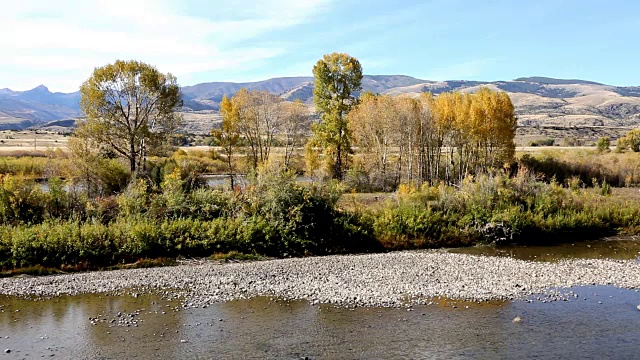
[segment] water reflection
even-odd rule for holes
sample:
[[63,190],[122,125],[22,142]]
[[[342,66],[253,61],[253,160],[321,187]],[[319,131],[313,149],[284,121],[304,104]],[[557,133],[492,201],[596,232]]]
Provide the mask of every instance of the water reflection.
[[563,259],[574,259],[578,258],[589,259],[599,259],[636,260],[640,260],[640,238],[633,237],[617,238],[612,238],[547,246],[529,246],[517,245],[495,246],[479,246],[464,248],[451,249],[450,252],[478,255],[497,256],[512,257],[517,259],[535,261],[555,261]]
[[[165,327],[177,328],[182,314],[169,311],[163,316],[157,314],[165,310],[162,305],[176,306],[176,304],[165,302],[156,297],[146,296],[137,298],[125,296],[80,295],[82,296],[64,296],[48,300],[23,300],[10,297],[0,297],[0,347],[12,349],[11,355],[20,358],[35,356],[51,356],[55,355],[59,358],[101,358],[104,348],[108,349],[105,353],[110,354],[105,358],[119,358],[119,353],[124,355],[132,352],[127,347],[137,347],[142,341],[147,342],[150,337],[148,332]],[[110,321],[117,318],[117,312],[125,313],[140,310],[142,321],[138,327],[117,326],[117,322]],[[105,320],[93,325],[89,319],[95,317]],[[170,352],[170,346],[161,345],[165,352]]]
[[[609,287],[583,287],[574,289],[580,296],[573,301],[549,303],[535,302],[495,302],[477,303],[435,299],[433,305],[401,309],[377,308],[338,308],[328,305],[312,306],[304,301],[287,301],[264,298],[229,302],[208,307],[173,312],[175,305],[152,296],[130,297],[110,297],[89,295],[37,301],[0,298],[0,347],[13,349],[6,359],[36,357],[54,355],[58,358],[111,359],[131,358],[144,359],[182,358],[191,359],[224,359],[253,358],[257,359],[342,358],[392,359],[396,358],[463,359],[495,359],[537,356],[547,358],[634,358],[640,350],[640,313],[636,308],[640,300],[637,292]],[[139,311],[141,322],[136,326],[117,326],[117,314]],[[104,320],[93,326],[89,318],[98,316]],[[517,316],[523,320],[517,324],[512,321]]]

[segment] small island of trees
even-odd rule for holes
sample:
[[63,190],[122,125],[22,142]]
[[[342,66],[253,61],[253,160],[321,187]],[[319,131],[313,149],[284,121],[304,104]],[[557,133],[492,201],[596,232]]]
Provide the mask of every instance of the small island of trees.
[[[618,233],[637,233],[640,228],[640,204],[611,196],[611,187],[637,184],[639,175],[597,167],[574,166],[561,160],[524,155],[517,158],[514,143],[517,121],[509,95],[482,87],[473,93],[423,93],[416,97],[362,92],[362,64],[347,54],[325,54],[314,66],[313,108],[299,101],[288,101],[270,92],[244,89],[224,97],[220,104],[221,123],[211,133],[214,145],[204,152],[174,148],[182,120],[180,113],[182,100],[177,79],[139,61],[119,61],[96,69],[81,88],[81,107],[87,118],[79,122],[66,151],[47,154],[46,162],[20,159],[4,160],[0,184],[0,269],[13,275],[19,269],[61,269],[66,271],[109,268],[150,259],[173,259],[180,256],[199,257],[231,253],[252,256],[300,256],[473,245],[479,243],[539,243],[591,238]],[[618,142],[619,151],[636,150],[636,130]],[[223,175],[229,182],[220,186],[208,186],[205,174]],[[598,156],[612,156],[608,139],[598,144]],[[45,186],[35,180],[45,178]]]

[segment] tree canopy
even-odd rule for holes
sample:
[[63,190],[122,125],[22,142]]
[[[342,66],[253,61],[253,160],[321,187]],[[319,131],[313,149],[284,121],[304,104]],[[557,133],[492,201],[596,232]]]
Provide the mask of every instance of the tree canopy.
[[[372,185],[377,188],[385,189],[396,186],[402,182],[434,182],[443,179],[449,182],[460,182],[466,176],[501,167],[513,161],[515,149],[514,141],[516,124],[513,105],[507,94],[484,88],[473,94],[443,93],[435,97],[429,93],[422,94],[418,100],[405,96],[377,95],[366,93],[362,94],[358,103],[348,115],[350,131],[355,143],[366,156],[362,157],[365,170],[370,174]],[[392,159],[396,167],[391,169]]]
[[181,119],[176,110],[182,104],[180,88],[174,75],[161,73],[153,66],[135,60],[127,61],[117,60],[115,63],[96,68],[90,78],[84,82],[80,89],[81,97],[80,106],[87,119],[78,135],[90,140],[105,150],[127,159],[130,165],[130,171],[133,175],[145,170],[145,160],[148,153],[161,144],[170,136],[180,123]]
[[316,111],[320,114],[321,122],[313,126],[313,138],[310,146],[320,146],[325,153],[328,164],[334,178],[341,179],[351,150],[350,137],[346,116],[356,102],[355,93],[361,90],[362,70],[359,60],[344,53],[331,53],[323,56],[316,64],[313,69],[315,87],[313,92]]

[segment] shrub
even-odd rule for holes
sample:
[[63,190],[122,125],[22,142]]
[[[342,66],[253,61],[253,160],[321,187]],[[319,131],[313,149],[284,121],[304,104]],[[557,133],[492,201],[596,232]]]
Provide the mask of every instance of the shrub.
[[623,137],[618,140],[619,148],[624,149],[628,148],[635,152],[640,152],[640,129],[635,129],[626,133],[624,137]]
[[599,153],[611,151],[610,150],[610,139],[607,137],[601,137],[597,140],[596,145],[597,150]]
[[554,146],[555,142],[555,139],[551,138],[546,138],[548,139],[540,139],[534,140],[529,143],[529,146],[535,147],[542,146]]
[[20,176],[4,175],[0,175],[0,217],[3,223],[18,223],[22,222],[33,223],[37,223],[42,221],[44,217],[46,204],[44,200],[44,195],[40,187],[33,181]]

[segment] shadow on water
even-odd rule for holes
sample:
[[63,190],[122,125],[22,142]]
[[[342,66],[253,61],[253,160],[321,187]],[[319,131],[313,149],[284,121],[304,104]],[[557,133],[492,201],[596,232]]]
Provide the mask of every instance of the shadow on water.
[[450,252],[476,255],[497,256],[510,257],[522,260],[539,261],[556,261],[564,259],[602,259],[633,260],[640,261],[640,237],[614,237],[591,241],[586,241],[553,245],[536,246],[526,245],[511,245],[499,246],[483,245],[465,248],[449,249]]
[[[640,313],[636,308],[640,298],[637,292],[609,287],[581,287],[572,289],[580,296],[571,301],[545,303],[509,302],[472,303],[441,299],[428,306],[417,306],[410,309],[368,308],[338,308],[328,305],[312,306],[304,301],[287,301],[264,298],[228,302],[202,308],[173,311],[176,304],[151,296],[132,297],[128,296],[111,297],[95,295],[68,296],[42,301],[23,300],[5,297],[0,298],[0,348],[13,350],[10,354],[0,354],[8,359],[48,357],[53,354],[56,358],[111,359],[131,358],[144,359],[182,358],[187,359],[262,359],[337,358],[494,359],[527,357],[558,358],[635,358],[640,351]],[[121,321],[135,311],[138,326]],[[514,317],[521,317],[521,322],[513,323]]]

